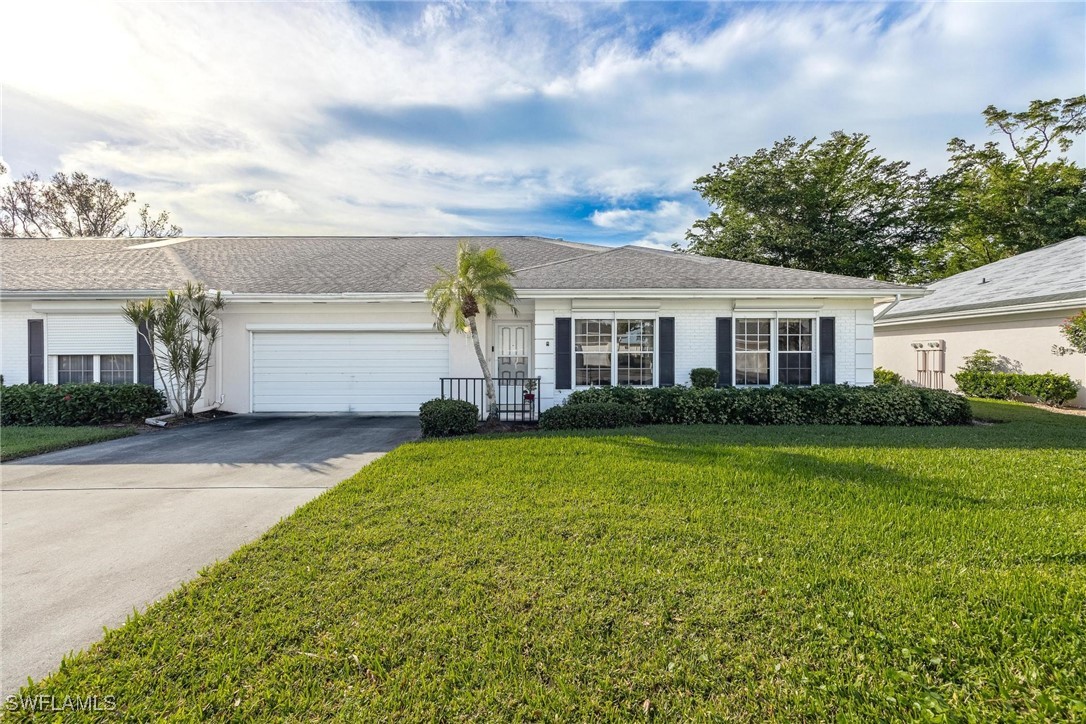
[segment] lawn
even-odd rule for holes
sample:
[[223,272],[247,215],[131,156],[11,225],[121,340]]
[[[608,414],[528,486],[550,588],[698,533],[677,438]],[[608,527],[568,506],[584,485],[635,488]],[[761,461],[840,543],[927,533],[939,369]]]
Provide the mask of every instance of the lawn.
[[132,426],[114,427],[83,426],[78,427],[41,426],[5,426],[0,429],[0,459],[4,461],[82,445],[129,436],[136,433]]
[[132,720],[281,718],[295,721],[456,719],[625,720],[634,718],[763,720],[940,718],[966,720],[1085,718],[1086,709],[1086,420],[1008,403],[977,403],[977,415],[1003,424],[962,428],[733,427],[647,428],[600,433],[511,435],[407,444],[304,507],[259,539],[129,622],[23,695],[115,696],[119,715]]

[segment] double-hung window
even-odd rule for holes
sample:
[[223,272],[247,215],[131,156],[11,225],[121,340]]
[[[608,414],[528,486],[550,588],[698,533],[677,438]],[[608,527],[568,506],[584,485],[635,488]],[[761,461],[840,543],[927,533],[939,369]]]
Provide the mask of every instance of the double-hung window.
[[79,355],[56,355],[56,378],[58,384],[100,382],[104,384],[126,384],[135,382],[134,365],[134,355],[114,354],[93,355],[81,354]]
[[94,382],[94,355],[58,355],[57,360],[57,384],[80,383],[89,383]]
[[734,362],[735,384],[739,386],[770,385],[774,384],[791,385],[812,385],[814,377],[815,320],[811,318],[797,318],[742,317],[734,319]]
[[656,324],[654,319],[626,318],[586,318],[576,320],[574,324],[575,366],[575,385],[580,386],[608,385],[653,386],[655,378]]

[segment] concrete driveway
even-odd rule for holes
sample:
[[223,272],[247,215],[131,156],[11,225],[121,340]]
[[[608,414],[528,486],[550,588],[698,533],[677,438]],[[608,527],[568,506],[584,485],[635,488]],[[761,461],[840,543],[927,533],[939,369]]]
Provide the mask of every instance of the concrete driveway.
[[141,610],[193,576],[200,569],[262,535],[275,522],[399,444],[418,436],[418,418],[370,418],[350,416],[293,416],[241,415],[173,430],[165,430],[7,463],[0,466],[2,545],[0,565],[0,696],[12,695],[28,676],[39,678],[55,669],[68,651],[81,649],[101,638],[103,626],[118,627],[135,608]]

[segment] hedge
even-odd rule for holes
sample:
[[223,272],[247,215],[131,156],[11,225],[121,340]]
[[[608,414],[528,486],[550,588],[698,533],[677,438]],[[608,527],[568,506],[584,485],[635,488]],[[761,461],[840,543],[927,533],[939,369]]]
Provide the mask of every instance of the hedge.
[[710,368],[696,368],[691,370],[690,375],[691,386],[695,388],[715,388],[719,379],[719,374],[716,369]]
[[35,384],[14,385],[0,387],[0,425],[64,426],[90,425],[137,421],[164,413],[167,408],[164,394],[148,385],[136,384],[113,385],[90,383],[57,385]]
[[628,406],[635,410],[638,424],[736,424],[769,425],[792,424],[929,426],[967,424],[972,418],[968,400],[949,392],[899,385],[856,387],[845,385],[819,385],[811,387],[796,387],[699,389],[680,386],[660,388],[601,387],[575,391],[570,394],[563,407],[610,403]]
[[469,434],[475,432],[478,426],[479,418],[479,410],[475,405],[469,402],[458,400],[437,398],[427,401],[420,406],[419,420],[423,435],[427,437],[445,437]]
[[602,402],[551,407],[540,415],[539,424],[540,429],[548,430],[567,429],[602,429],[635,426],[639,423],[640,411],[633,405],[611,402]]
[[1067,374],[1046,373],[1042,374],[1026,374],[989,371],[976,371],[964,370],[952,376],[961,392],[967,396],[992,399],[1011,399],[1017,396],[1032,397],[1048,405],[1058,406],[1075,397],[1078,392],[1078,384]]

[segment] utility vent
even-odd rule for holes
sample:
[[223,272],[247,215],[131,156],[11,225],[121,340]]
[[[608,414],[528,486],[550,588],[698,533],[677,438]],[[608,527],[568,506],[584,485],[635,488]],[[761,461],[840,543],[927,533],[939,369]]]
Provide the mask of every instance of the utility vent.
[[982,277],[980,284],[987,284],[989,281],[986,277]]
[[910,343],[916,351],[916,382],[919,386],[936,389],[942,389],[945,367],[945,340],[923,340]]

